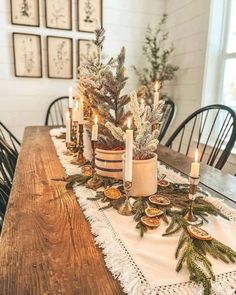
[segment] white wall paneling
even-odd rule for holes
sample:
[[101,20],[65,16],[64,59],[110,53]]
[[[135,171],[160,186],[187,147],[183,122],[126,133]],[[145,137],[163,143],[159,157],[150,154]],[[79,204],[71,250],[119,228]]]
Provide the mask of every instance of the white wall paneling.
[[[68,31],[49,29],[45,28],[44,7],[44,0],[40,0],[40,28],[11,25],[10,16],[10,0],[0,0],[0,118],[20,140],[25,127],[31,125],[43,125],[47,107],[53,99],[67,94],[68,87],[76,81],[77,61],[77,38],[93,39],[93,34],[77,32],[77,21],[76,0],[72,0],[73,4],[73,31]],[[210,15],[210,0],[103,0],[103,23],[106,30],[106,39],[104,47],[105,55],[117,55],[122,46],[126,46],[126,64],[129,81],[126,91],[130,91],[136,88],[137,80],[131,68],[132,63],[141,68],[146,63],[142,56],[142,47],[144,39],[144,35],[147,24],[153,26],[157,25],[163,13],[168,13],[167,29],[170,34],[170,42],[174,42],[176,48],[173,57],[172,62],[180,67],[176,77],[173,81],[166,83],[165,90],[174,100],[177,106],[177,116],[168,133],[167,138],[182,120],[189,114],[201,106],[203,93],[206,54],[207,50],[208,26]],[[12,32],[17,32],[38,34],[42,36],[43,60],[43,78],[14,78]],[[74,39],[74,80],[47,79],[46,40],[47,35],[70,37]],[[236,159],[231,157],[225,169],[235,174],[236,169],[235,165]]]
[[[222,1],[212,0],[166,0],[166,12],[168,15],[167,29],[170,33],[170,42],[174,43],[176,49],[173,55],[172,62],[180,67],[176,77],[173,81],[166,83],[165,89],[173,99],[175,101],[177,108],[177,115],[165,138],[166,140],[169,136],[186,117],[194,111],[203,105],[202,96],[203,98],[203,91],[205,86],[204,81],[205,67],[207,55],[208,41],[208,33],[209,21],[211,13],[211,2],[216,2],[218,7]],[[224,168],[224,170],[233,174],[236,172],[236,156],[232,154]],[[209,63],[211,63],[211,55],[208,59]],[[211,69],[211,78],[214,74]],[[213,102],[208,99],[209,104]]]
[[[77,39],[81,38],[89,39],[93,39],[93,34],[85,33],[81,33],[77,31],[77,0],[72,0],[73,6],[73,31],[49,29],[45,28],[45,13],[44,0],[40,0],[40,28],[12,25],[10,19],[10,0],[1,0],[0,3],[0,120],[4,122],[17,137],[21,140],[25,126],[33,125],[43,125],[44,123],[47,108],[51,101],[57,97],[67,95],[68,88],[73,83],[75,86],[77,67]],[[165,0],[149,0],[148,5],[146,0],[103,0],[103,23],[106,30],[106,39],[103,52],[107,55],[117,55],[123,44],[126,48],[126,52],[127,56],[126,60],[127,74],[130,78],[127,91],[133,90],[136,86],[136,80],[130,66],[134,64],[142,66],[141,49],[145,30],[148,23],[152,25],[156,24],[160,20],[165,8]],[[30,33],[42,35],[43,61],[43,78],[18,78],[14,76],[12,32]],[[73,50],[74,48],[74,80],[52,79],[47,78],[46,37],[48,35],[70,37],[74,39]]]

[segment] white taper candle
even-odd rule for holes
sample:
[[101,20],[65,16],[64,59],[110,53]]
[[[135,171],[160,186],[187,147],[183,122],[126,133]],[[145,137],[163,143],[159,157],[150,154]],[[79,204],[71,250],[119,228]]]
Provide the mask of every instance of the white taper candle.
[[190,176],[195,177],[197,177],[195,178],[199,177],[200,165],[198,158],[198,149],[196,149],[195,154],[195,160],[191,165],[191,169]]
[[72,117],[74,122],[78,122],[79,112],[79,108],[78,110],[79,104],[78,106],[78,101],[76,101],[76,103],[73,109],[73,112]]
[[68,110],[66,113],[66,143],[69,143],[71,140],[71,122],[70,113]]
[[93,127],[92,125],[92,133],[91,140],[93,141],[97,141],[98,139],[98,122],[97,115],[95,115]]
[[79,107],[78,109],[79,113],[78,116],[79,114],[78,119],[78,123],[81,124],[79,125],[84,124],[84,116],[83,103],[83,99],[81,98],[79,103]]
[[125,171],[125,181],[133,182],[132,181],[132,176],[133,154],[133,130],[129,128],[131,128],[131,118],[128,118],[126,134],[126,146]]
[[154,108],[155,107],[158,105],[159,101],[159,82],[157,81],[155,82],[154,95],[154,102],[153,100],[154,104]]
[[71,110],[73,107],[73,90],[71,86],[69,89],[69,101],[68,106]]

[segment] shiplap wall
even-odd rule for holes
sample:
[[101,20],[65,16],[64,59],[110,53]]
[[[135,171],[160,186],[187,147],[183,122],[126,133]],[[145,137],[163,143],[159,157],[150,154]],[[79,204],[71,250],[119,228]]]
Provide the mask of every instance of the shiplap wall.
[[173,97],[177,107],[177,113],[176,118],[169,133],[174,130],[179,123],[188,115],[201,106],[203,80],[204,74],[205,58],[207,42],[209,13],[210,0],[180,0],[166,0],[166,11],[168,15],[167,30],[169,31],[170,41],[174,43],[175,49],[172,60],[179,68],[175,79],[169,83],[166,84],[166,88],[171,97]]
[[[210,5],[210,0],[113,0],[104,0],[104,26],[107,32],[107,36],[104,48],[106,54],[117,55],[122,45],[126,46],[127,58],[127,74],[130,78],[127,91],[133,90],[136,86],[136,79],[130,66],[134,64],[141,67],[145,61],[141,56],[141,50],[146,24],[156,25],[160,19],[161,15],[165,12],[169,15],[168,19],[167,28],[170,33],[170,41],[174,42],[176,48],[173,58],[173,62],[180,67],[176,79],[166,85],[165,89],[174,100],[177,106],[177,116],[166,138],[186,116],[201,106],[207,40]],[[0,119],[21,139],[25,125],[43,125],[46,111],[50,102],[56,97],[67,94],[67,88],[76,81],[51,79],[46,78],[46,48],[45,35],[52,35],[70,37],[75,39],[84,38],[90,39],[93,35],[77,32],[76,7],[76,2],[73,0],[73,31],[66,31],[46,29],[44,15],[44,1],[40,0],[41,28],[15,26],[10,23],[10,0],[0,0]],[[42,35],[43,47],[44,79],[37,79],[15,78],[13,69],[12,39],[11,32],[30,32]],[[236,157],[232,156],[225,170],[235,174],[236,168]],[[77,44],[74,39],[74,75],[76,75],[77,55],[76,57]]]
[[[45,29],[44,6],[44,0],[40,0],[40,28],[11,25],[10,18],[10,0],[1,0],[0,3],[0,120],[4,122],[17,137],[21,140],[25,126],[34,125],[43,125],[47,108],[51,101],[57,97],[67,95],[67,91],[71,84],[75,85],[75,80],[47,79],[46,51],[46,36],[50,35],[70,37],[74,38],[74,77],[76,76],[77,52],[77,44],[76,40],[80,38],[91,39],[94,34],[78,33],[77,28],[76,0],[73,0],[73,30],[69,31]],[[104,54],[117,55],[123,44],[126,48],[127,58],[127,74],[130,78],[127,91],[133,90],[136,86],[136,81],[133,72],[130,68],[131,64],[142,66],[141,49],[145,31],[147,24],[155,25],[160,19],[165,10],[165,0],[128,0],[103,0],[104,27],[106,30],[106,39],[104,47]],[[14,77],[12,37],[12,32],[16,32],[40,34],[42,36],[43,54],[43,78],[18,78]]]
[[[176,117],[171,127],[166,136],[167,139],[180,123],[191,113],[200,107],[205,103],[202,101],[203,93],[203,84],[207,47],[209,20],[211,4],[211,0],[166,0],[166,12],[168,15],[167,30],[169,31],[170,41],[174,43],[176,49],[173,55],[172,62],[180,67],[174,80],[166,84],[165,90],[175,101],[177,108],[177,112]],[[236,155],[231,155],[223,170],[230,173],[235,174],[236,170]]]

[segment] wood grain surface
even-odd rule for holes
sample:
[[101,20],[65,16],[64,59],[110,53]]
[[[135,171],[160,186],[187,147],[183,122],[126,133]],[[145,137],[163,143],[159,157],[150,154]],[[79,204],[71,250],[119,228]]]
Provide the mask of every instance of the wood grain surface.
[[[25,133],[16,170],[13,186],[7,210],[0,242],[0,295],[87,295],[91,294],[100,295],[123,294],[118,280],[117,282],[105,266],[101,250],[96,247],[88,224],[77,202],[73,193],[65,190],[63,182],[54,182],[52,178],[62,178],[65,174],[57,156],[54,146],[50,138],[48,127],[27,127]],[[233,176],[225,175],[213,168],[202,165],[201,176],[202,182],[231,198],[235,198],[236,194],[235,180]],[[160,145],[158,149],[159,159],[188,175],[190,168],[191,160]]]
[[[226,173],[222,171],[201,163],[200,168],[200,182],[218,194],[223,196],[226,198],[236,202],[236,177],[232,175]],[[192,159],[163,146],[159,145],[158,148],[158,156],[159,160],[171,167],[187,175],[190,173],[191,165],[193,159]]]
[[43,127],[31,127],[26,129],[16,170],[13,187],[10,197],[0,242],[0,295],[48,295],[109,294],[122,294],[120,285],[112,276],[105,266],[101,251],[96,247],[88,224],[77,202],[73,193],[65,190],[64,183],[52,181],[51,179],[66,176],[57,156],[47,128]]

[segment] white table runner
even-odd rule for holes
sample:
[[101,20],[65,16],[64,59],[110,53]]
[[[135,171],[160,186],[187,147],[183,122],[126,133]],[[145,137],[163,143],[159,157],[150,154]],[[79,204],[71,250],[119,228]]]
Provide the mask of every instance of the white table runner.
[[[102,248],[106,265],[115,277],[119,279],[125,292],[135,295],[142,294],[194,294],[203,294],[203,290],[201,286],[189,281],[189,274],[185,265],[178,274],[175,270],[177,262],[174,256],[179,237],[179,233],[166,237],[162,237],[166,227],[166,225],[162,223],[158,229],[150,230],[141,238],[138,231],[135,228],[136,223],[132,217],[121,216],[112,208],[105,210],[98,210],[99,206],[105,206],[96,201],[87,200],[87,198],[95,196],[95,192],[82,186],[75,186],[74,188],[78,201],[91,225],[91,231],[96,236],[95,240],[98,246]],[[202,226],[215,238],[236,250],[236,210],[230,208],[219,199],[209,196],[208,199],[223,211],[230,219],[230,222],[220,217],[209,216],[209,223]],[[234,295],[236,288],[236,264],[228,264],[210,257],[216,277],[216,281],[212,284],[215,294]],[[61,129],[54,129],[50,131],[59,158],[68,175],[74,174],[79,172],[79,168],[74,165],[70,164],[71,157],[63,155],[65,148],[65,143],[61,140],[54,137],[60,133]],[[163,165],[159,165],[160,172],[166,174],[169,180],[184,183],[188,181],[177,173]],[[87,148],[85,153],[88,158],[91,157]],[[85,137],[85,145],[88,144]]]

